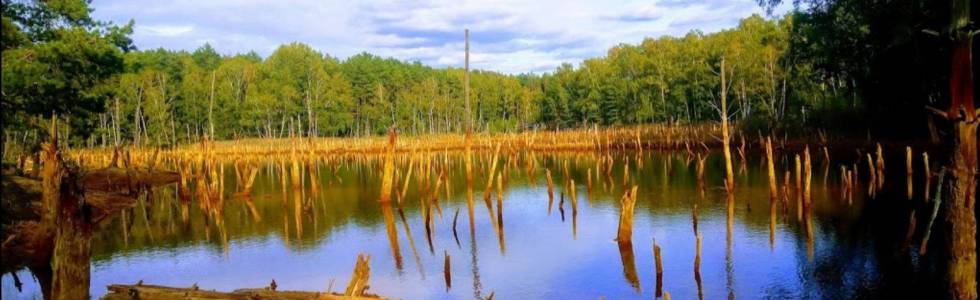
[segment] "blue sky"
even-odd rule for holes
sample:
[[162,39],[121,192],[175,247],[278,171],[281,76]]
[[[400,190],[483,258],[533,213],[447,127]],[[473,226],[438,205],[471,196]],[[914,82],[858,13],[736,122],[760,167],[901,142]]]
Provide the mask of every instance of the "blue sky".
[[[711,32],[735,26],[739,19],[762,11],[755,0],[711,0],[701,1],[667,0],[638,1],[624,0],[601,1],[559,0],[518,1],[398,1],[312,0],[255,1],[241,0],[186,0],[164,1],[96,0],[92,3],[95,18],[121,23],[134,19],[136,23],[133,39],[139,49],[159,48],[193,50],[207,42],[222,54],[244,53],[253,50],[265,57],[283,43],[302,42],[334,57],[345,58],[363,51],[407,61],[418,61],[436,67],[463,65],[463,27],[471,30],[471,68],[509,73],[548,72],[564,62],[576,64],[586,58],[601,56],[611,47],[621,43],[639,44],[644,38],[666,35],[682,35],[693,29]],[[776,14],[786,13],[786,6],[776,9]]]

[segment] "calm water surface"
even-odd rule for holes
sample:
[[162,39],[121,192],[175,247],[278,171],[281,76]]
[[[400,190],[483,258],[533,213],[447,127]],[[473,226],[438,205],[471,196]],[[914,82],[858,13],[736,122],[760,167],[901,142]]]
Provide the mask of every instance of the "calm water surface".
[[[836,166],[827,177],[820,161],[814,164],[811,230],[808,236],[805,218],[798,219],[793,185],[787,205],[777,204],[775,222],[771,224],[768,180],[760,159],[752,159],[736,174],[737,186],[731,220],[727,213],[726,198],[721,187],[723,167],[719,153],[707,159],[705,190],[700,191],[695,174],[696,161],[680,154],[648,153],[640,156],[617,154],[610,176],[595,173],[596,157],[585,155],[537,155],[538,167],[528,173],[525,155],[507,168],[502,197],[502,231],[495,230],[497,215],[496,190],[491,194],[492,214],[482,198],[487,178],[477,175],[473,185],[473,224],[471,228],[461,159],[451,159],[449,194],[440,186],[438,206],[433,208],[431,240],[427,235],[420,199],[424,194],[414,177],[401,206],[392,205],[389,216],[379,203],[380,164],[352,162],[318,166],[320,192],[311,191],[308,174],[301,189],[283,185],[279,164],[263,163],[250,198],[234,195],[237,188],[232,165],[226,165],[225,199],[218,214],[206,213],[196,198],[182,205],[173,187],[161,188],[134,208],[100,224],[93,241],[91,293],[96,298],[106,293],[106,284],[143,282],[184,288],[195,283],[203,288],[227,291],[248,287],[265,287],[275,278],[280,290],[344,290],[358,253],[370,254],[370,292],[395,298],[416,299],[472,299],[495,294],[496,299],[619,299],[656,297],[653,240],[662,248],[664,272],[663,287],[675,299],[697,299],[699,291],[694,277],[695,233],[692,211],[698,209],[697,231],[703,236],[701,293],[705,299],[734,298],[871,298],[934,293],[937,285],[922,259],[902,247],[908,219],[892,212],[906,203],[904,179],[888,182],[902,189],[901,198],[887,193],[868,200],[864,183],[854,193],[853,203],[842,200]],[[632,244],[621,248],[615,240],[622,194],[630,185],[639,185]],[[39,297],[36,280],[22,270],[23,292],[17,292],[10,275],[3,275],[3,299]],[[451,286],[447,289],[443,275],[444,254],[451,256]],[[551,170],[555,184],[554,200],[549,204],[545,169]],[[576,181],[577,204],[574,208],[568,190],[567,178]],[[624,162],[628,157],[630,178],[623,184]],[[781,190],[784,167],[777,166]],[[453,225],[455,212],[459,212],[454,238]],[[589,172],[593,174],[591,191],[587,186]],[[921,187],[917,187],[915,199],[921,202]]]

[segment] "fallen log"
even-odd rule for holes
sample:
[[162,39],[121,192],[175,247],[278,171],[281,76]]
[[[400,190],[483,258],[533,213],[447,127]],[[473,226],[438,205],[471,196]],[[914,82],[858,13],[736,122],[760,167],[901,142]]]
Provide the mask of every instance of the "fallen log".
[[[359,253],[351,279],[344,293],[323,292],[295,291],[276,291],[277,283],[273,279],[269,287],[262,288],[240,289],[229,292],[220,292],[212,290],[202,290],[195,284],[189,288],[180,288],[152,285],[144,285],[141,279],[136,285],[127,285],[115,284],[107,286],[109,292],[100,299],[140,299],[144,300],[153,299],[246,299],[250,300],[261,299],[385,299],[377,295],[367,293],[370,268],[369,267],[369,256]],[[448,268],[448,253],[447,255],[447,270]]]
[[231,292],[223,292],[212,290],[202,290],[195,286],[188,288],[182,288],[140,284],[128,285],[114,284],[107,287],[109,292],[101,298],[105,300],[140,299],[144,300],[165,299],[265,299],[384,299],[374,295],[348,296],[338,293],[312,292],[306,291],[276,291],[270,288],[237,289]]
[[161,186],[176,182],[180,179],[180,175],[176,172],[170,171],[162,171],[158,170],[154,171],[134,169],[127,169],[111,167],[84,172],[78,180],[78,184],[85,192],[95,191],[106,192],[125,193],[147,187]]

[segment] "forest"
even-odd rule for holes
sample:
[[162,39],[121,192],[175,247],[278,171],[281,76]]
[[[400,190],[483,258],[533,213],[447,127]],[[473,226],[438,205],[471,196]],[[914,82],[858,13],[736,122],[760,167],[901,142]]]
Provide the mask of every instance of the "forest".
[[[160,49],[135,50],[126,36],[134,24],[119,27],[81,18],[76,26],[67,28],[20,23],[16,14],[5,12],[4,43],[4,114],[5,141],[37,139],[39,121],[55,113],[70,126],[70,142],[87,145],[173,145],[199,140],[204,133],[216,139],[251,137],[282,137],[293,127],[304,136],[358,136],[380,134],[393,125],[408,134],[462,132],[461,108],[463,69],[458,67],[440,68],[363,53],[342,60],[300,42],[283,45],[264,58],[254,52],[221,56],[208,43],[191,52]],[[786,124],[809,124],[831,126],[833,117],[865,108],[859,85],[843,71],[823,67],[814,59],[801,56],[796,49],[811,47],[794,21],[803,17],[798,13],[770,19],[755,14],[740,21],[737,27],[712,34],[693,31],[681,37],[646,38],[639,44],[622,44],[608,50],[608,55],[573,64],[567,63],[545,74],[504,74],[488,71],[472,72],[474,129],[483,132],[515,132],[536,128],[562,128],[672,122],[694,124],[717,119],[718,62],[724,55],[729,65],[731,118],[755,129],[782,128]],[[51,64],[60,75],[77,77],[69,87],[53,81],[40,84],[32,80]],[[53,42],[74,46],[83,43],[96,49],[59,49]],[[97,63],[101,64],[96,74],[80,68]],[[51,23],[74,16],[54,14]],[[16,59],[25,55],[39,55],[37,60]],[[41,100],[59,104],[53,111]],[[18,6],[5,5],[9,11]]]
[[[86,8],[52,7],[47,12],[13,1],[4,5],[3,78],[5,141],[37,139],[37,121],[54,113],[69,121],[71,142],[88,145],[172,145],[198,140],[205,132],[217,139],[284,136],[292,124],[306,136],[359,136],[384,133],[392,124],[408,134],[462,131],[461,106],[463,69],[456,67],[440,68],[363,53],[342,60],[300,42],[283,45],[264,58],[253,52],[222,56],[206,43],[192,52],[161,49],[136,50],[127,36],[134,24],[119,26],[89,19]],[[891,18],[920,23],[942,21],[927,3],[917,3],[926,10],[915,16],[916,8],[895,4],[880,10],[858,1],[834,1],[771,18],[754,15],[741,20],[736,27],[709,34],[694,30],[681,37],[648,37],[638,44],[621,44],[608,50],[606,56],[563,65],[545,74],[507,74],[476,70],[472,75],[475,127],[478,131],[512,132],[536,128],[558,128],[675,122],[692,124],[717,119],[718,61],[725,56],[730,67],[730,118],[754,130],[796,129],[811,126],[833,129],[864,129],[874,122],[862,120],[861,112],[890,108],[927,123],[925,115],[915,104],[942,101],[942,89],[938,88],[944,64],[933,63],[938,56],[920,49],[925,44],[941,44],[928,34],[913,32],[903,40],[885,40],[884,25],[912,31],[903,24],[880,24]],[[73,81],[68,85],[57,79],[33,80],[49,68]],[[912,67],[896,73],[889,61],[909,60]],[[34,23],[27,17],[42,13],[47,20]],[[892,83],[903,83],[897,88],[881,88]]]
[[[689,125],[718,119],[718,63],[723,56],[728,60],[730,119],[750,131],[797,132],[808,126],[853,133],[879,127],[882,135],[923,136],[925,123],[935,136],[935,127],[921,104],[941,105],[947,98],[942,85],[948,66],[939,54],[949,47],[933,34],[942,27],[948,6],[908,1],[887,5],[845,0],[810,3],[786,15],[769,17],[754,15],[741,20],[736,27],[709,34],[695,30],[683,36],[648,37],[638,44],[621,44],[608,50],[605,56],[567,64],[542,74],[506,74],[478,70],[472,73],[474,129],[481,132],[515,132],[536,128],[562,128],[675,122]],[[253,52],[222,56],[206,43],[196,50],[135,49],[129,37],[135,23],[121,25],[92,20],[87,5],[32,5],[28,2],[5,1],[3,15],[3,97],[4,141],[38,141],[40,120],[56,115],[64,120],[70,143],[81,145],[174,145],[198,140],[205,133],[216,139],[285,136],[291,127],[304,136],[359,136],[381,134],[393,125],[405,133],[461,132],[462,67],[439,68],[363,53],[342,59],[299,42],[283,45],[264,58]]]
[[[553,70],[515,74],[470,69],[471,36],[485,34],[458,23],[464,65],[436,66],[363,52],[344,58],[310,40],[282,44],[269,53],[220,53],[221,45],[201,44],[195,50],[136,48],[134,41],[137,19],[121,24],[95,19],[90,0],[2,0],[2,181],[3,297],[86,299],[94,295],[106,299],[205,297],[220,299],[275,299],[494,298],[646,298],[652,285],[655,299],[735,298],[736,292],[749,298],[923,298],[976,299],[977,96],[976,34],[980,7],[971,1],[758,0],[731,28],[623,41],[596,57],[562,63]],[[343,293],[334,290],[334,280],[351,278]],[[268,282],[267,287],[244,288],[236,285]],[[197,282],[224,290],[200,289]]]

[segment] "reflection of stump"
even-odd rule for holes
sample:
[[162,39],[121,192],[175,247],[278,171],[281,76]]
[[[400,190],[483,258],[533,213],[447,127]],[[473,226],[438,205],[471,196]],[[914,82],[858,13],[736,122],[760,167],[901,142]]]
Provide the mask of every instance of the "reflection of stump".
[[554,198],[553,193],[554,192],[553,181],[550,170],[546,169],[546,175],[548,187],[547,192],[548,190],[548,211],[549,215],[550,215],[552,203]]
[[89,294],[90,270],[90,260],[92,228],[90,221],[86,216],[79,201],[73,197],[68,196],[63,203],[56,224],[54,250],[51,264],[53,269],[52,287],[51,292],[52,299],[77,299],[88,298]]
[[400,271],[402,268],[402,258],[400,252],[400,247],[398,241],[398,235],[395,224],[394,214],[390,203],[386,202],[381,202],[382,214],[385,225],[385,229],[392,255],[396,265],[396,269]]
[[623,268],[623,273],[625,278],[634,289],[635,291],[639,292],[640,290],[639,280],[635,263],[635,257],[631,242],[627,241],[625,242],[621,241],[617,243],[621,257],[621,261]]
[[662,295],[663,275],[663,268],[661,254],[661,249],[659,245],[657,245],[655,241],[653,246],[655,259],[656,277],[656,296],[658,297]]
[[696,253],[694,263],[694,274],[698,292],[699,299],[703,299],[702,284],[702,280],[700,270],[701,261],[702,235],[697,233],[696,238],[696,250],[695,248]]
[[448,251],[445,251],[444,254],[445,255],[444,260],[444,277],[447,293],[451,286],[451,277],[450,256],[448,255]]

